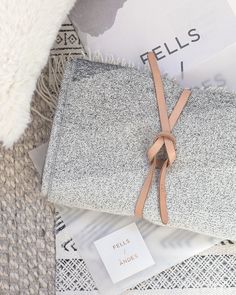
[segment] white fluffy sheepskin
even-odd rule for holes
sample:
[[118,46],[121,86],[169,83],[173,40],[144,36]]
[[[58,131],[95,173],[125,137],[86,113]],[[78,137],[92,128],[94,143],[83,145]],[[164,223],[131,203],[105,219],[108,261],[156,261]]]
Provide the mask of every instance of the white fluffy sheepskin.
[[74,4],[75,0],[1,0],[0,7],[0,141],[6,147],[10,147],[22,134],[30,121],[30,104],[32,95],[35,89],[37,79],[43,67],[46,64],[50,49],[56,37],[58,31],[67,14]]

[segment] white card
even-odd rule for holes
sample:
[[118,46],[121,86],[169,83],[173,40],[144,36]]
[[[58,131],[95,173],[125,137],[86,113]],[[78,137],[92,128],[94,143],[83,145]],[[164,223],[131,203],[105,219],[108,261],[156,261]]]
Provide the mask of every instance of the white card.
[[155,264],[155,263],[135,223],[131,223],[131,224],[120,229],[94,242],[100,256],[108,272],[113,283],[116,283],[133,275]]

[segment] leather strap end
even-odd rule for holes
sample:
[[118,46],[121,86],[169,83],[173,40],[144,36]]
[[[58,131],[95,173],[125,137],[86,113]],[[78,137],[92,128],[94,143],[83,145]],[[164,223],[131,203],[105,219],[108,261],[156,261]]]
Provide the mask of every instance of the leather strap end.
[[143,211],[147,197],[151,187],[157,163],[156,155],[153,160],[149,169],[149,171],[142,188],[138,199],[137,200],[134,212],[134,215],[139,218],[142,218],[143,216]]
[[166,225],[167,223],[168,225],[168,218],[167,203],[167,199],[165,185],[165,178],[167,170],[168,164],[168,160],[166,160],[163,165],[160,172],[159,187],[159,197],[160,211],[160,215],[162,223]]

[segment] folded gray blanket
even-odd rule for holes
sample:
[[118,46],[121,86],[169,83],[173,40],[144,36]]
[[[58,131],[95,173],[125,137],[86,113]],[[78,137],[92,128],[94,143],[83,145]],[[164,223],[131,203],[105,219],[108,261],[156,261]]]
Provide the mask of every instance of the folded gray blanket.
[[[87,61],[79,59],[70,63],[66,70],[55,117],[44,171],[42,191],[48,195],[50,201],[69,206],[102,211],[116,214],[133,215],[139,194],[149,169],[149,164],[146,154],[160,128],[152,75],[146,72],[141,72],[136,69]],[[173,131],[177,141],[176,145],[177,155],[176,161],[168,169],[166,179],[167,206],[169,215],[168,226],[186,229],[226,239],[236,239],[236,113],[236,95],[219,89],[213,90],[193,90],[185,107]],[[155,176],[143,212],[144,218],[156,224],[162,224],[159,209],[159,202],[157,197],[158,177]],[[181,86],[163,76],[166,102],[170,114],[182,91]]]

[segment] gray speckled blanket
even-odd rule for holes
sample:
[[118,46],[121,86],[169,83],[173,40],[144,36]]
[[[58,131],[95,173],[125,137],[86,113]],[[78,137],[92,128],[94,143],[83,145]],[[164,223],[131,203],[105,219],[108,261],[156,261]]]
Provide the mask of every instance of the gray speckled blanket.
[[[158,113],[151,74],[141,72],[135,69],[87,61],[78,59],[68,65],[65,76],[54,121],[44,173],[42,191],[46,193],[51,201],[69,206],[103,211],[116,214],[133,215],[136,202],[148,170],[149,165],[146,153],[156,135],[160,130]],[[166,182],[169,219],[169,226],[186,229],[223,238],[236,240],[236,138],[236,95],[222,90],[194,90],[173,132],[177,140],[177,159],[168,171]],[[144,218],[154,223],[161,224],[157,194],[157,183],[154,183],[144,208]],[[170,113],[182,90],[177,84],[163,77],[166,100]]]

